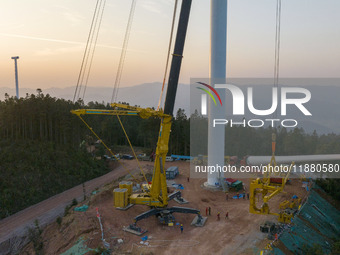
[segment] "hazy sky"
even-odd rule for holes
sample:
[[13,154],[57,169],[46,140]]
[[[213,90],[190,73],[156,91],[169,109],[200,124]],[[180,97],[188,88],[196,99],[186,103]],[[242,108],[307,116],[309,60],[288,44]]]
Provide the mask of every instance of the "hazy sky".
[[[14,62],[10,57],[19,55],[19,82],[21,87],[35,88],[66,87],[75,86],[95,5],[96,0],[0,0],[0,87],[14,87]],[[340,0],[282,0],[281,49],[280,76],[285,77],[339,77],[340,67]],[[276,0],[228,0],[228,44],[227,77],[273,77]],[[161,81],[163,76],[171,24],[174,0],[137,0],[137,4],[122,78],[120,86],[129,86],[148,82]],[[89,86],[113,86],[130,7],[132,0],[108,0],[105,11],[90,79]],[[210,0],[193,0],[181,74],[180,82],[189,83],[191,77],[207,77],[209,64],[209,30]]]

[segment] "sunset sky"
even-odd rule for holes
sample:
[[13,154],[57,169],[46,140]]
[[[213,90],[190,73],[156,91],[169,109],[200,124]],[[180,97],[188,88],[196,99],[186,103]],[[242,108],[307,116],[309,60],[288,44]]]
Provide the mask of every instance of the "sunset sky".
[[[68,87],[76,84],[96,0],[0,0],[0,87],[14,87],[14,63],[11,56],[19,56],[19,87],[32,88]],[[280,77],[340,77],[340,0],[282,0]],[[273,77],[276,0],[228,0],[228,38],[227,77]],[[168,45],[174,0],[137,0],[136,9],[122,78],[120,86],[130,86],[150,82],[162,81]],[[131,0],[107,0],[106,6],[90,79],[89,86],[113,86],[131,3]],[[210,0],[193,0],[184,55],[180,82],[189,83],[191,77],[208,77],[209,57],[209,30]]]

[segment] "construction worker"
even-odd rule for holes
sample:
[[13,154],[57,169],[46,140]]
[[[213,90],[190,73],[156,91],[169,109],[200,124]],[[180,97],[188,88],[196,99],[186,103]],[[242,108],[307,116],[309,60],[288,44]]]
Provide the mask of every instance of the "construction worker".
[[210,205],[208,209],[209,213],[209,217],[211,214],[211,209]]
[[225,219],[228,219],[228,210],[226,213]]
[[154,152],[153,150],[150,156],[150,161],[152,161],[153,163],[154,159]]
[[217,219],[219,222],[220,218],[220,212],[218,212],[217,215]]
[[183,233],[183,225],[182,223],[180,227],[181,233]]
[[190,180],[188,176],[187,178],[187,182],[191,181]]

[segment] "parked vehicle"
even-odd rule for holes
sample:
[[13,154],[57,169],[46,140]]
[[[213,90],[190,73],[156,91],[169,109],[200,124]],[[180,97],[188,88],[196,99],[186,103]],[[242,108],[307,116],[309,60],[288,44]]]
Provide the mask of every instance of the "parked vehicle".
[[104,159],[114,161],[118,159],[119,160],[120,159],[120,155],[118,154],[116,154],[114,158],[114,156],[111,156],[111,157],[107,155],[103,155],[102,159],[103,157]]
[[170,162],[174,160],[171,156],[166,156],[166,157],[165,161],[168,162]]
[[112,162],[113,161],[118,160],[120,159],[120,155],[119,154],[115,154],[117,155],[111,157]]
[[150,156],[147,156],[146,153],[141,154],[137,155],[137,158],[142,161],[151,161],[151,160]]
[[122,154],[122,159],[124,159],[131,160],[135,158],[133,156],[128,154],[124,154],[123,156]]
[[171,155],[171,158],[174,160],[185,160],[189,161],[193,159],[194,158],[190,156],[178,155]]

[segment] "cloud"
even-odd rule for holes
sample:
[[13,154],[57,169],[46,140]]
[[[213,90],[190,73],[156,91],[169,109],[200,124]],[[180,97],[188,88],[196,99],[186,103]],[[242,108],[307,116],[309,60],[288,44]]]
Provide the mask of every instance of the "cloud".
[[17,38],[28,39],[44,41],[55,42],[60,43],[77,44],[84,44],[84,43],[73,41],[62,40],[56,39],[46,38],[30,36],[14,34],[2,33],[0,33],[0,36],[13,37]]
[[162,13],[162,9],[160,4],[159,3],[155,1],[145,0],[146,1],[141,1],[139,4],[141,7],[150,12],[151,12],[155,13],[160,14]]
[[173,6],[175,2],[175,0],[162,0],[158,1],[161,2],[169,6]]
[[59,48],[55,49],[47,48],[37,51],[36,50],[36,55],[41,56],[47,56],[63,54],[68,53],[75,52],[84,51],[84,45],[77,45],[79,46],[67,47]]
[[4,30],[6,29],[8,31],[19,29],[23,28],[24,26],[25,28],[25,25],[21,23],[14,23],[10,24],[6,23],[7,24],[0,24],[0,29]]
[[82,24],[84,20],[84,19],[81,15],[67,11],[64,11],[62,14],[62,15],[69,23],[72,27],[74,27]]
[[[0,32],[0,36],[12,37],[26,39],[36,40],[52,42],[61,43],[78,45],[78,47],[85,47],[85,43],[83,42],[72,41],[55,39],[38,37],[22,35],[15,34],[1,33]],[[97,47],[101,47],[106,48],[121,50],[123,48],[116,46],[112,46],[104,44],[97,44]],[[132,49],[128,49],[128,51],[145,53],[146,52],[142,51]],[[48,52],[47,48],[46,50],[46,54]],[[62,49],[67,49],[65,48],[59,48]]]
[[61,15],[67,22],[69,25],[73,27],[81,25],[84,22],[85,18],[84,16],[72,10],[67,7],[59,5],[54,5],[54,9],[60,9]]

